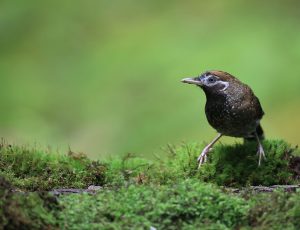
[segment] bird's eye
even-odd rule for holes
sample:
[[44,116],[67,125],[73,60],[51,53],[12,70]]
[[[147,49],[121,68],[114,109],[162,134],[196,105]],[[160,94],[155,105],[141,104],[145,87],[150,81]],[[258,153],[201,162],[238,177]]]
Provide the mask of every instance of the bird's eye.
[[213,83],[217,80],[216,79],[211,77],[211,78],[208,79],[209,83]]

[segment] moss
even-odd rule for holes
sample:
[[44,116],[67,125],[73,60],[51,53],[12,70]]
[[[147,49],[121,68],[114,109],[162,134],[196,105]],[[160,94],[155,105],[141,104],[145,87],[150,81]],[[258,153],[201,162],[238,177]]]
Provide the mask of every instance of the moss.
[[122,159],[118,158],[111,160],[106,164],[108,165],[107,180],[108,184],[121,186],[131,184],[172,184],[177,183],[185,179],[195,178],[201,181],[208,182],[223,186],[240,187],[254,185],[263,185],[267,186],[277,184],[291,184],[298,183],[300,178],[300,162],[299,151],[282,140],[266,140],[263,143],[267,158],[258,168],[258,157],[256,153],[256,143],[250,142],[243,144],[226,145],[220,144],[215,146],[214,150],[209,154],[207,162],[201,166],[200,170],[198,170],[197,158],[199,153],[204,147],[197,143],[184,143],[177,147],[168,144],[166,149],[168,154],[168,158],[163,160],[149,161],[131,154],[127,154]]
[[168,147],[170,157],[160,165],[157,165],[158,173],[153,172],[156,179],[161,183],[166,183],[168,180],[175,181],[179,178],[197,178],[203,181],[217,184],[217,185],[237,187],[252,185],[260,185],[287,184],[291,184],[299,182],[299,160],[299,153],[297,149],[292,147],[283,140],[265,140],[263,144],[266,154],[267,160],[262,162],[262,166],[258,167],[258,157],[256,153],[256,143],[248,142],[244,144],[224,145],[222,144],[216,145],[212,152],[209,154],[207,162],[201,166],[200,170],[197,169],[197,164],[196,159],[203,146],[196,143],[184,144],[178,147]]
[[[168,159],[152,161],[131,154],[127,154],[120,158],[111,159],[105,164],[90,160],[83,154],[75,154],[71,150],[67,156],[38,150],[34,148],[0,145],[0,162],[1,168],[0,175],[0,229],[148,229],[152,226],[158,229],[235,229],[298,229],[300,214],[300,195],[299,191],[293,194],[278,192],[271,194],[253,194],[245,191],[241,194],[229,194],[225,188],[222,192],[217,185],[225,186],[266,185],[299,182],[299,152],[282,140],[268,140],[263,142],[267,157],[260,167],[257,166],[256,143],[251,143],[228,145],[217,145],[209,156],[208,161],[198,171],[196,159],[203,146],[196,143],[183,144],[178,147],[167,145]],[[87,194],[62,195],[57,199],[45,192],[20,192],[20,190],[46,190],[55,188],[74,187],[79,188],[86,187],[91,184],[98,185],[105,185],[101,191],[95,196]]]
[[82,154],[76,154],[70,151],[68,155],[53,153],[23,146],[22,147],[3,144],[0,147],[0,175],[8,179],[16,188],[29,191],[42,190],[49,190],[55,188],[73,187],[80,188],[86,187],[92,184],[95,185],[103,185],[106,179],[105,175],[106,171],[106,166],[96,161],[92,161]]
[[0,229],[148,229],[152,226],[158,229],[299,229],[300,207],[300,193],[287,193],[279,191],[273,193],[250,195],[252,194],[235,195],[222,192],[217,186],[200,182],[196,179],[185,180],[172,185],[134,185],[124,186],[119,189],[105,188],[96,195],[82,194],[76,194],[65,196],[60,196],[58,200],[47,193],[12,193],[13,186],[0,176]]
[[[93,197],[86,194],[78,196],[74,195],[62,197],[61,201],[65,208],[61,214],[61,228],[67,224],[73,229],[148,229],[152,226],[158,229],[176,229],[206,226],[206,227],[218,225],[224,229],[235,227],[246,223],[246,216],[249,206],[243,199],[222,193],[219,189],[211,185],[200,183],[196,180],[186,180],[172,186],[158,186],[132,185],[116,190],[105,190]],[[84,217],[81,216],[84,211],[85,213]]]
[[104,184],[121,186],[131,184],[171,184],[179,182],[184,179],[192,178],[196,178],[202,181],[213,183],[224,186],[240,187],[250,185],[262,185],[287,184],[298,183],[300,176],[300,160],[296,155],[300,153],[284,141],[280,140],[267,140],[263,142],[267,160],[262,162],[262,166],[258,167],[257,162],[258,158],[256,154],[256,143],[249,142],[244,144],[226,145],[219,144],[215,146],[214,150],[209,154],[208,161],[198,171],[196,159],[203,146],[196,143],[183,144],[178,147],[168,145],[167,150],[169,157],[164,160],[158,160],[153,162],[130,154],[125,155],[121,158],[110,159],[106,164],[96,161],[92,161],[82,154],[76,154],[70,151],[68,155],[47,152],[38,150],[33,148],[3,145],[0,146],[0,176],[4,176],[16,187],[22,190],[49,190],[55,188],[82,188],[92,185],[104,185]]
[[237,187],[255,185],[263,185],[267,186],[277,184],[293,184],[299,182],[300,174],[300,164],[299,151],[282,140],[266,140],[263,143],[267,158],[258,168],[258,158],[256,151],[257,146],[255,142],[247,142],[244,144],[224,145],[220,144],[215,146],[214,150],[209,154],[207,162],[201,166],[200,170],[198,170],[197,158],[199,153],[204,147],[197,143],[184,143],[178,147],[167,145],[168,158],[164,160],[158,160],[154,162],[146,161],[131,155],[126,156],[123,160],[115,160],[110,162],[110,172],[117,177],[111,177],[114,182],[119,178],[118,184],[134,183],[138,181],[139,183],[170,184],[177,183],[184,179],[192,178],[196,178],[201,181],[213,183],[223,186]]
[[[66,196],[60,198],[60,203],[65,207],[60,214],[60,228],[73,229],[148,229],[152,226],[158,229],[299,229],[300,207],[300,193],[288,193],[281,191],[264,194],[253,194],[235,195],[224,193],[214,185],[206,184],[195,179],[190,179],[171,185],[130,185],[117,190],[105,189],[94,197],[87,194]],[[81,216],[84,211],[85,215]]]
[[297,183],[297,175],[295,175],[294,168],[291,167],[291,160],[295,158],[297,153],[296,149],[292,147],[283,140],[265,140],[263,143],[267,159],[263,161],[261,166],[258,168],[258,157],[256,153],[256,143],[249,142],[244,144],[226,145],[217,145],[214,151],[210,156],[210,161],[201,168],[200,175],[203,180],[213,182],[219,185],[235,187],[249,185],[265,185],[267,186],[277,184],[290,184]]
[[0,177],[0,229],[58,229],[57,216],[60,207],[56,199],[50,195],[46,193],[30,193],[26,194],[22,193],[12,193],[13,186],[7,181],[2,177]]
[[107,185],[119,187],[131,184],[142,184],[150,181],[149,180],[148,175],[152,175],[154,164],[150,161],[144,158],[139,157],[131,153],[129,153],[122,156],[111,159],[107,162],[107,167],[108,167],[106,175],[107,179]]
[[300,229],[300,193],[289,193],[279,191],[269,194],[261,194],[254,196],[250,197],[249,203],[251,207],[248,214],[248,225],[253,229]]

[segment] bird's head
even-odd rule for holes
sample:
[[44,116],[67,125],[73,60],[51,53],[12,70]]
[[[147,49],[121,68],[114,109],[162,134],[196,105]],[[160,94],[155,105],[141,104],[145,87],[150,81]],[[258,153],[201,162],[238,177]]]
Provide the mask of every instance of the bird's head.
[[232,82],[234,82],[238,81],[237,79],[228,73],[221,71],[208,71],[196,77],[189,78],[185,78],[181,80],[184,83],[193,84],[198,86],[202,88],[205,92],[208,92],[213,93],[211,92],[218,93],[223,92],[229,87]]

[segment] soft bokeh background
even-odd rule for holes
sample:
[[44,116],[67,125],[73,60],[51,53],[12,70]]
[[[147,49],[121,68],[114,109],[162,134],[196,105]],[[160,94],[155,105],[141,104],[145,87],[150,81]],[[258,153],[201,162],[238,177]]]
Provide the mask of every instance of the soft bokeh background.
[[[193,76],[210,69],[220,69],[231,73],[250,85],[260,99],[266,114],[262,122],[267,137],[285,139],[293,144],[299,144],[300,117],[300,22],[300,1],[217,1],[99,0],[82,1],[54,0],[36,1],[32,0],[22,1],[1,0],[0,8],[0,136],[18,143],[26,143],[37,142],[43,145],[50,144],[64,149],[70,144],[74,150],[87,152],[91,157],[101,158],[106,156],[128,152],[151,155],[168,143],[178,143],[184,140],[210,141],[215,135],[215,131],[208,125],[204,112],[205,95],[196,87],[180,84],[180,78],[188,76]],[[223,142],[236,141],[232,138],[224,138]]]

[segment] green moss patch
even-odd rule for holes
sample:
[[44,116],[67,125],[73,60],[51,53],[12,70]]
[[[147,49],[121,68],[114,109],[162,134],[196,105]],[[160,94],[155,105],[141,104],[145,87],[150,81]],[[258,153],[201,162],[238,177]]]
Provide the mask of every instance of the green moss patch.
[[248,142],[244,144],[224,145],[220,144],[215,146],[214,150],[208,155],[208,160],[199,170],[196,159],[203,146],[196,143],[183,144],[177,147],[169,145],[167,148],[168,157],[165,159],[160,159],[152,161],[129,154],[121,157],[110,160],[105,164],[88,159],[84,154],[76,154],[70,151],[68,155],[41,151],[35,148],[23,147],[4,145],[0,145],[0,175],[8,179],[16,188],[29,191],[40,190],[50,190],[54,188],[86,188],[90,185],[95,185],[122,186],[130,184],[173,184],[181,181],[185,179],[194,178],[200,181],[208,182],[223,186],[238,187],[250,185],[258,185],[291,184],[298,183],[300,176],[300,164],[299,151],[282,140],[266,140],[263,143],[267,159],[258,167],[258,157],[256,153],[256,143]]
[[13,187],[7,180],[0,176],[0,229],[58,229],[58,212],[61,208],[56,198],[52,196],[47,193],[40,193],[36,192],[32,193],[12,193]]
[[168,155],[167,159],[160,159],[150,162],[132,155],[127,155],[121,160],[119,159],[110,161],[110,172],[111,176],[109,181],[122,185],[130,183],[138,183],[171,184],[176,183],[185,179],[194,178],[206,182],[212,183],[223,186],[240,187],[255,185],[262,185],[266,186],[280,184],[295,184],[299,183],[300,173],[300,160],[298,148],[293,148],[283,140],[266,140],[263,143],[267,159],[262,161],[261,166],[258,166],[257,145],[255,142],[247,142],[244,144],[224,145],[222,144],[216,145],[212,152],[209,153],[207,162],[202,165],[198,170],[197,158],[204,146],[197,143],[185,143],[177,147],[169,145],[166,149]]
[[[207,161],[198,171],[196,159],[203,146],[196,143],[183,144],[177,147],[167,146],[168,158],[151,161],[128,153],[122,157],[109,160],[104,164],[97,161],[92,161],[82,154],[76,154],[70,151],[68,155],[62,155],[48,151],[41,151],[35,148],[12,146],[5,144],[0,145],[0,229],[148,229],[152,226],[158,229],[299,229],[300,209],[300,195],[299,190],[294,193],[288,193],[280,191],[268,194],[254,194],[252,189],[247,189],[247,185],[294,184],[299,183],[300,160],[299,151],[281,140],[267,140],[263,142],[267,158],[259,168],[257,164],[256,144],[251,142],[243,144],[227,145],[218,144],[209,155]],[[91,184],[104,186],[96,195],[84,194],[61,195],[56,197],[46,192],[28,192],[38,190],[50,190],[56,188],[86,188]],[[223,186],[238,187],[245,186],[240,194],[232,194]]]
[[275,193],[259,194],[251,197],[248,201],[251,207],[247,215],[248,225],[253,229],[300,229],[300,192],[294,193],[288,193],[280,191],[273,192]]
[[92,161],[82,154],[76,154],[70,151],[68,155],[66,155],[39,150],[36,148],[13,146],[5,144],[0,144],[0,176],[5,177],[14,186],[18,189],[27,191],[44,190],[50,190],[54,188],[83,188],[92,185],[101,185],[105,183],[106,166],[96,161]]
[[298,153],[296,148],[292,148],[289,144],[281,140],[268,140],[263,142],[264,147],[267,159],[262,161],[260,168],[258,165],[258,158],[256,151],[257,146],[256,143],[249,142],[244,144],[228,145],[217,145],[213,153],[210,154],[210,161],[201,169],[200,174],[204,181],[210,181],[219,185],[228,186],[264,185],[268,186],[276,184],[290,184],[297,183],[298,175],[295,169],[296,166],[292,166],[292,162],[296,159]]
[[57,198],[44,192],[18,193],[12,193],[13,187],[9,182],[0,177],[0,229],[148,229],[152,226],[158,229],[299,229],[300,207],[300,193],[287,193],[280,191],[272,193],[252,195],[246,192],[241,195],[236,195],[224,192],[215,185],[207,184],[194,179],[188,179],[172,185],[134,185],[124,186],[118,189],[112,188],[105,188],[95,195],[83,194],[64,195]]
[[[184,229],[189,227],[200,228],[204,226],[209,227],[228,228],[232,228],[246,223],[246,214],[250,207],[244,199],[223,193],[216,187],[211,185],[199,183],[197,180],[186,180],[172,186],[146,186],[142,185],[136,186],[133,185],[116,190],[105,190],[93,197],[87,194],[78,196],[74,195],[66,196],[62,197],[60,201],[65,207],[61,214],[62,227],[65,224],[76,227],[73,229],[148,229],[152,226],[158,229]],[[85,213],[83,217],[82,213]]]
[[243,144],[225,145],[222,144],[216,145],[212,152],[208,154],[208,161],[201,166],[200,170],[198,170],[196,160],[203,146],[196,144],[183,144],[178,147],[169,147],[169,153],[170,157],[159,168],[157,178],[161,177],[165,177],[172,180],[176,180],[176,178],[197,178],[202,181],[213,183],[224,186],[238,187],[250,185],[263,185],[267,186],[277,184],[289,184],[298,183],[300,174],[299,170],[300,164],[299,151],[288,144],[284,141],[280,140],[266,140],[263,143],[267,159],[263,161],[260,167],[258,165],[257,146],[255,142],[247,142]]

